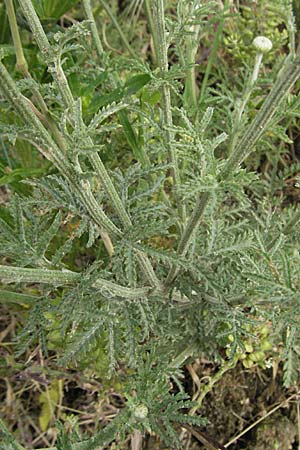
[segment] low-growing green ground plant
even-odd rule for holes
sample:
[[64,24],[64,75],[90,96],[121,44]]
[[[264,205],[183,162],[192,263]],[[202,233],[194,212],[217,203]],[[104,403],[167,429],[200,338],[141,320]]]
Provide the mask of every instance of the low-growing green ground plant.
[[[9,185],[9,200],[0,208],[1,303],[22,305],[26,322],[15,339],[19,356],[31,345],[39,344],[44,356],[54,351],[57,367],[92,371],[104,378],[112,378],[123,368],[122,394],[127,401],[118,416],[92,436],[82,436],[75,425],[71,431],[58,421],[57,450],[88,450],[102,448],[116,441],[120,449],[130,435],[132,448],[141,449],[144,435],[156,434],[168,448],[181,448],[180,427],[196,433],[194,427],[206,423],[201,416],[202,399],[223,374],[241,360],[245,367],[272,365],[272,347],[283,345],[284,386],[290,386],[298,380],[300,340],[299,290],[300,274],[299,208],[284,198],[285,180],[292,178],[296,190],[299,162],[290,163],[284,156],[292,138],[286,132],[299,116],[300,55],[291,0],[262,1],[267,10],[265,24],[257,22],[246,1],[237,7],[232,1],[150,0],[129,2],[120,21],[116,13],[115,2],[65,1],[5,0],[0,12],[2,20],[5,4],[13,45],[3,45],[0,67],[1,185]],[[183,365],[201,354],[218,364],[219,369],[209,383],[202,386],[191,402],[181,381]],[[42,409],[39,426],[45,432],[54,414],[61,386],[55,379],[40,398]],[[1,421],[0,434],[5,449],[24,449]],[[269,163],[265,172],[254,171],[264,160]],[[137,32],[139,19],[145,31],[139,41]],[[227,66],[219,64],[221,51],[226,54]],[[67,12],[75,6],[75,19],[71,22]],[[57,21],[65,14],[66,27]]]

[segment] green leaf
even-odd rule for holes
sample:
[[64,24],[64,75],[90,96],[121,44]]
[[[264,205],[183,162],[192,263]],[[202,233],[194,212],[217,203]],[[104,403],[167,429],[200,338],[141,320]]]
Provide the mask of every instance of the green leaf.
[[2,176],[0,179],[0,186],[1,186],[23,180],[24,179],[37,177],[44,174],[45,173],[47,169],[45,168],[16,168],[7,174]]
[[143,146],[139,143],[135,132],[128,118],[128,114],[124,111],[120,111],[118,114],[119,119],[123,127],[127,142],[130,146],[137,161],[141,163],[142,167],[145,167],[149,165],[149,160],[145,152]]
[[4,44],[8,41],[10,34],[9,26],[8,22],[8,18],[6,13],[6,9],[4,5],[5,4],[0,4],[0,44]]
[[106,107],[99,110],[92,120],[89,125],[89,129],[92,129],[97,127],[110,116],[120,111],[125,108],[126,108],[127,105],[123,103],[119,103],[119,104],[112,103],[112,104]]
[[292,348],[287,354],[286,360],[284,362],[283,368],[284,372],[283,379],[283,383],[284,387],[288,388],[295,384],[298,378],[299,356],[294,352]]
[[53,415],[56,406],[59,400],[61,388],[60,386],[60,382],[56,380],[51,385],[46,391],[41,393],[39,397],[39,401],[42,406],[41,411],[39,417],[39,424],[40,428],[43,432],[46,431]]
[[41,19],[51,19],[49,18],[57,19],[59,18],[78,3],[78,0],[31,0],[34,6],[37,13]]
[[9,431],[4,424],[0,418],[0,442],[1,444],[3,449],[10,450],[25,450],[24,446],[19,445],[14,437]]
[[59,211],[55,217],[52,223],[47,230],[43,233],[41,235],[38,240],[36,247],[36,255],[40,258],[44,257],[49,245],[52,240],[56,235],[60,227],[62,216],[61,212]]
[[121,86],[104,95],[96,94],[93,99],[84,112],[87,114],[93,114],[97,112],[101,108],[115,102],[120,102],[124,97],[133,95],[143,88],[146,84],[150,82],[151,78],[148,74],[138,74],[128,79],[123,86]]
[[59,364],[64,365],[75,359],[78,360],[83,359],[90,351],[94,349],[100,336],[103,331],[103,323],[100,319],[92,326],[86,331],[82,333],[74,339],[74,341],[69,344],[63,356],[59,361]]
[[28,306],[34,304],[38,298],[37,296],[28,295],[6,290],[0,290],[0,304],[15,304],[23,306]]
[[144,87],[145,85],[149,83],[151,79],[150,75],[146,74],[139,74],[132,77],[126,81],[125,86],[124,85],[126,95],[130,95],[134,94]]
[[153,106],[160,101],[161,97],[161,93],[159,90],[155,90],[153,91],[149,89],[145,88],[142,93],[142,94],[141,98],[144,103],[147,103]]

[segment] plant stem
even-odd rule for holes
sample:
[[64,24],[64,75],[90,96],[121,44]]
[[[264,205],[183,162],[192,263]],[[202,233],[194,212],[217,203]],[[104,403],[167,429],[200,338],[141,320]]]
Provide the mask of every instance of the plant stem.
[[[188,68],[186,74],[186,78],[185,89],[184,93],[185,101],[191,111],[195,112],[197,108],[196,80],[195,67],[195,58],[197,53],[198,45],[199,44],[195,45],[195,36],[187,36],[186,53],[186,62],[189,67]],[[195,34],[198,35],[198,31],[195,30]],[[199,26],[194,27],[199,30]]]
[[102,55],[103,51],[103,47],[100,38],[95,21],[91,5],[91,1],[89,0],[82,0],[84,11],[86,16],[91,23],[91,31],[95,46],[97,50],[98,55]]
[[[31,78],[28,68],[27,62],[25,58],[21,41],[14,8],[13,1],[11,0],[5,0],[10,27],[15,49],[17,62],[16,65],[17,69],[22,73],[25,78]],[[47,124],[53,135],[58,145],[66,151],[66,143],[63,137],[56,126],[42,97],[40,93],[37,88],[33,87],[32,90],[34,97],[44,116],[44,120]]]
[[236,361],[226,361],[228,362],[223,361],[221,366],[219,370],[211,377],[209,377],[209,382],[200,389],[193,398],[193,401],[197,402],[196,403],[196,405],[190,410],[189,415],[194,415],[197,410],[201,408],[202,403],[206,395],[212,390],[214,386],[223,376],[227,371],[232,369],[236,366]]
[[262,53],[257,53],[255,59],[253,70],[250,78],[247,82],[246,88],[241,100],[237,101],[237,107],[236,107],[233,119],[233,127],[228,148],[228,153],[229,155],[234,151],[239,136],[240,126],[245,108],[248,102],[254,86],[256,81],[258,77],[259,69],[262,61],[263,55]]
[[33,34],[36,41],[54,78],[56,79],[58,86],[64,102],[66,105],[70,105],[73,100],[72,94],[70,90],[64,73],[60,64],[59,60],[56,56],[52,54],[51,47],[47,37],[43,29],[39,19],[33,6],[31,0],[19,0],[20,6]]
[[[184,203],[179,199],[178,190],[181,184],[178,164],[176,152],[175,148],[173,144],[174,136],[170,129],[173,125],[171,103],[170,87],[164,82],[162,88],[164,125],[165,131],[165,140],[169,155],[169,159],[172,164],[172,175],[175,192],[175,198],[177,202],[182,222],[185,223],[186,217],[186,209]],[[157,60],[162,78],[164,78],[168,72],[168,48],[166,36],[165,25],[164,4],[164,0],[154,0],[152,5],[155,30],[156,35],[154,39],[155,49]]]
[[149,26],[153,41],[154,48],[154,52],[155,62],[157,62],[157,57],[156,50],[158,47],[157,36],[155,32],[155,27],[152,13],[151,8],[151,0],[144,0],[147,17]]
[[225,0],[224,8],[219,23],[213,42],[212,48],[209,57],[206,68],[204,77],[201,85],[198,103],[201,104],[206,90],[208,80],[211,70],[212,66],[213,66],[218,48],[221,41],[224,25],[225,17],[227,10],[229,6],[229,1]]
[[[46,62],[51,70],[52,75],[56,81],[66,107],[73,111],[75,107],[75,102],[67,80],[61,65],[59,58],[51,56],[51,47],[32,4],[31,0],[20,0],[21,7],[30,27],[40,49],[45,58]],[[113,245],[109,236],[104,230],[119,234],[119,230],[113,224],[105,215],[99,206],[95,206],[95,201],[91,191],[87,192],[88,186],[86,183],[84,191],[80,192],[80,196],[85,198],[88,202],[88,206],[93,217],[95,218],[95,212],[98,212],[98,217],[100,213],[102,225],[100,229],[101,238],[110,256],[113,254]],[[67,150],[66,146],[60,132],[52,121],[50,123],[50,128],[53,132],[59,145],[63,146],[65,153]],[[97,163],[97,155],[91,155],[89,158]],[[104,222],[106,225],[102,231]],[[97,222],[99,225],[99,221],[97,218]]]
[[27,125],[38,131],[39,134],[43,139],[47,145],[47,149],[43,149],[41,150],[44,156],[58,167],[64,176],[67,176],[67,166],[60,151],[30,106],[26,98],[21,94],[13,80],[2,63],[0,63],[0,87],[8,101],[9,101],[19,115]]
[[245,159],[252,151],[253,148],[256,143],[262,136],[282,101],[300,76],[300,54],[292,63],[290,63],[285,69],[275,83],[271,91],[264,102],[263,105],[255,117],[255,118],[242,137],[237,147],[230,156],[221,174],[222,179],[227,178]]
[[[199,195],[197,201],[196,205],[188,222],[183,232],[177,248],[177,255],[183,256],[187,253],[190,243],[191,243],[198,228],[204,211],[210,197],[210,194],[206,192]],[[167,276],[166,281],[166,285],[171,284],[178,272],[178,268],[172,266]]]
[[28,67],[27,62],[25,58],[22,46],[18,27],[13,3],[13,0],[4,0],[5,2],[8,17],[10,26],[11,33],[15,49],[16,55],[16,67],[18,71],[20,71],[26,78],[28,75]]
[[[112,203],[119,215],[125,227],[129,227],[131,224],[130,220],[109,176],[98,154],[93,154],[89,156],[91,164],[99,177],[112,202]],[[39,19],[32,5],[31,0],[19,0],[26,18],[42,53],[45,46],[47,49],[47,53],[50,53],[50,45],[42,27],[41,27]],[[55,68],[51,72],[59,88],[66,107],[70,109],[72,113],[75,109],[75,101],[62,68],[59,60],[56,57],[55,62]],[[93,142],[89,137],[88,142],[92,148]],[[46,58],[46,63],[51,64],[51,62]],[[82,119],[82,127],[85,128],[85,125]],[[40,41],[40,39],[43,34],[43,37]]]
[[112,12],[112,11],[108,5],[104,0],[99,0],[101,4],[110,18],[114,26],[119,34],[122,41],[124,45],[132,57],[136,59],[138,57],[137,56],[129,43],[120,26],[115,16]]
[[[76,283],[82,279],[82,274],[70,271],[40,269],[36,269],[17,267],[0,265],[0,279],[2,283],[26,283],[49,284],[54,286],[61,285],[68,285]],[[125,298],[134,299],[145,297],[150,293],[152,287],[134,288],[130,288],[124,287],[110,281],[100,278],[98,278],[94,285],[95,288],[102,288],[108,290],[115,295]]]
[[[192,33],[194,34],[186,36],[186,54],[184,63],[188,66],[186,73],[186,77],[184,95],[185,103],[190,111],[194,114],[197,110],[197,101],[195,64],[195,60],[197,52],[199,45],[199,39],[200,25],[198,24],[196,25],[190,25],[188,32]],[[195,13],[195,6],[186,4],[183,10],[184,18],[188,18]]]

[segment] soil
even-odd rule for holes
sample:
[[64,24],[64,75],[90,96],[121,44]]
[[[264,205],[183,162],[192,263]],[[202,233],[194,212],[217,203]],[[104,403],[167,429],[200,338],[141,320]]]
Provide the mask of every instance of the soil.
[[[272,370],[263,370],[257,367],[246,370],[240,362],[235,368],[227,372],[206,397],[203,402],[201,410],[201,415],[209,420],[209,424],[200,430],[210,439],[226,446],[232,450],[281,450],[298,449],[298,428],[296,387],[289,390],[283,388],[280,368],[275,376]],[[193,436],[190,443],[186,445],[185,450],[203,449],[210,448],[198,442]],[[255,426],[230,445],[226,445],[250,426],[258,422]],[[201,364],[197,371],[202,374],[210,371]],[[287,401],[294,394],[293,398]],[[210,366],[211,371],[214,368]]]

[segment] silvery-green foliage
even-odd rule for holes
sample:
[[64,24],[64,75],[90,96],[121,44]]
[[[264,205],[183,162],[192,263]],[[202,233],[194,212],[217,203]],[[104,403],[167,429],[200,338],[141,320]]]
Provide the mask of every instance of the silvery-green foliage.
[[[193,76],[199,37],[208,34],[214,24],[227,19],[227,11],[219,11],[217,2],[208,2],[197,8],[199,2],[177,1],[177,18],[167,13],[163,22],[163,0],[155,0],[147,13],[161,12],[151,23],[157,67],[141,58],[133,58],[134,51],[121,39],[131,57],[113,57],[111,53],[91,46],[91,36],[97,43],[90,20],[79,23],[48,38],[32,13],[31,0],[19,0],[52,78],[14,82],[2,63],[0,67],[2,138],[12,146],[19,140],[29,141],[53,166],[41,178],[28,180],[30,194],[13,196],[0,219],[0,255],[9,258],[0,269],[0,279],[5,283],[32,283],[44,285],[19,340],[21,353],[30,343],[40,341],[47,352],[47,336],[52,327],[59,334],[58,365],[86,367],[94,359],[107,374],[112,374],[122,362],[135,373],[126,393],[127,404],[118,417],[97,436],[78,443],[78,436],[66,441],[61,432],[61,449],[91,449],[110,443],[118,434],[123,438],[135,430],[157,433],[171,449],[181,446],[174,423],[202,423],[180,411],[191,406],[182,390],[178,368],[172,364],[184,350],[189,358],[203,351],[211,359],[219,359],[229,335],[233,336],[232,357],[252,330],[265,321],[274,325],[274,341],[285,345],[285,386],[291,385],[297,378],[300,342],[298,309],[299,297],[299,208],[285,205],[276,194],[284,190],[287,180],[299,173],[299,163],[282,168],[280,156],[290,142],[285,130],[299,115],[299,93],[288,94],[300,75],[300,55],[293,55],[292,40],[289,55],[280,58],[281,69],[271,60],[274,68],[259,79],[241,115],[239,127],[235,129],[235,118],[252,69],[247,61],[235,85],[224,67],[211,67],[206,73],[207,88],[199,97]],[[263,152],[274,165],[268,179],[249,170]],[[78,268],[72,254],[74,247],[92,256]],[[293,40],[294,24],[287,14],[289,37]],[[180,394],[170,393],[170,379],[179,386]],[[0,429],[11,448],[17,448],[5,430]],[[14,115],[13,122],[3,117],[3,109]],[[168,47],[174,57],[168,68]],[[229,144],[233,137],[238,138],[230,153]],[[49,109],[44,111],[38,92]],[[282,0],[279,6],[291,4]]]

